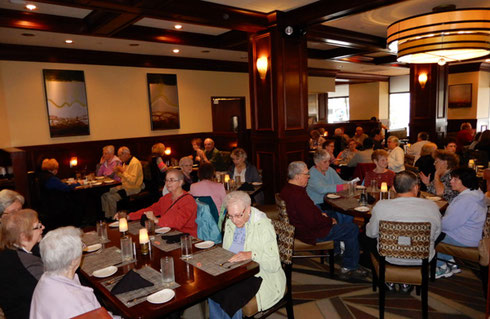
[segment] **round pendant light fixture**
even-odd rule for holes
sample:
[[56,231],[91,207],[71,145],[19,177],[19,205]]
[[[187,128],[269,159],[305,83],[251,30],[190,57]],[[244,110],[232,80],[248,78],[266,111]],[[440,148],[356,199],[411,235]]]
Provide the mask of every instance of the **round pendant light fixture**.
[[479,8],[477,9],[462,9],[429,13],[408,18],[395,22],[388,27],[387,34],[387,44],[389,49],[397,54],[399,62],[412,63],[437,63],[441,65],[450,62],[465,60],[482,57],[490,54],[490,8]]

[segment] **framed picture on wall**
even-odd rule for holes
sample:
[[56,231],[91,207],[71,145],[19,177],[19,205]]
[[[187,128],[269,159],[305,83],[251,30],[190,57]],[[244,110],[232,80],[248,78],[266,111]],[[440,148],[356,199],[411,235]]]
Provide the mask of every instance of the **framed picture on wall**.
[[90,134],[89,123],[87,98],[83,71],[65,70],[55,70],[43,69],[45,94],[48,114],[50,137],[58,137],[88,135]]
[[467,84],[449,85],[448,100],[448,108],[470,108],[472,104],[472,84],[471,83]]
[[149,101],[151,120],[151,130],[161,130],[176,129],[180,128],[179,109],[177,82],[176,74],[147,74]]

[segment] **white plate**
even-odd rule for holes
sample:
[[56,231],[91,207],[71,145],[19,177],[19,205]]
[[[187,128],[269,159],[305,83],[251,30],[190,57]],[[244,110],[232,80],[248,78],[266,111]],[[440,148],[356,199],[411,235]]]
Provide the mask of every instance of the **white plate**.
[[96,244],[95,244],[88,246],[83,249],[84,252],[93,252],[98,250],[103,246],[99,243],[98,243]]
[[332,199],[336,199],[342,197],[336,194],[327,194],[327,198]]
[[106,177],[104,176],[96,176],[95,179],[100,180],[102,180]]
[[175,292],[171,289],[163,289],[147,297],[147,301],[154,304],[159,304],[167,302],[173,298],[174,298],[175,294]]
[[435,196],[429,196],[425,198],[433,201],[437,201],[441,200],[441,197]]
[[366,186],[360,185],[358,185],[357,184],[356,189],[361,190],[366,189]]
[[160,227],[162,228],[155,229],[155,233],[162,234],[164,234],[170,231],[172,229],[169,227]]
[[102,182],[97,182],[93,183],[93,187],[94,186],[102,185]]
[[104,180],[104,183],[109,184],[109,183],[113,183],[115,181],[111,179],[106,179],[108,180]]
[[115,221],[115,222],[110,223],[108,226],[112,228],[115,228],[119,226],[119,221]]
[[370,211],[370,208],[366,206],[360,206],[353,209],[360,212],[366,212]]
[[110,276],[117,272],[118,268],[114,266],[111,266],[97,270],[92,273],[93,276],[99,278],[105,278]]
[[207,249],[213,247],[215,243],[212,241],[202,241],[204,242],[196,243],[195,246],[196,247],[200,249]]
[[252,182],[252,185],[256,186],[260,186],[264,183],[260,182]]

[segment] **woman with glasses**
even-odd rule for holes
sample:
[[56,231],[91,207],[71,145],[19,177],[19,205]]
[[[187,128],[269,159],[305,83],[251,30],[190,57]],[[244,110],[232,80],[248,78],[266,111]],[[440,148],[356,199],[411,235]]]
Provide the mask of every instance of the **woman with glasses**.
[[284,296],[286,281],[285,275],[282,269],[274,228],[271,222],[264,213],[251,206],[251,200],[248,194],[242,191],[236,191],[228,194],[225,199],[225,204],[229,215],[224,228],[223,248],[235,253],[224,266],[243,261],[256,261],[260,267],[259,274],[223,290],[209,298],[209,318],[242,318],[241,308],[247,304],[252,298],[256,299],[258,311],[264,311],[271,307]]
[[[183,190],[182,186],[184,182],[184,175],[180,170],[172,169],[167,172],[165,183],[166,189],[170,192],[161,197],[159,201],[148,207],[135,212],[128,215],[128,220],[139,220],[144,215],[149,219],[153,220],[159,227],[170,227],[179,231],[190,234],[192,236],[197,238],[197,225],[195,221],[197,214],[197,205],[192,195]],[[116,213],[116,219],[119,217]]]
[[184,190],[188,192],[190,190],[191,184],[195,183],[198,181],[198,177],[196,171],[193,170],[193,162],[191,158],[187,157],[182,157],[179,161],[179,165],[184,176],[184,183],[182,187]]
[[448,151],[436,150],[433,154],[435,170],[432,182],[430,176],[426,176],[423,172],[420,174],[420,178],[423,183],[427,186],[427,192],[431,193],[435,195],[440,196],[450,203],[458,194],[458,192],[452,189],[450,184],[451,176],[451,171],[457,167],[459,163],[459,159],[455,154]]
[[39,221],[37,213],[29,209],[26,209],[13,212],[4,217],[0,229],[0,306],[3,310],[6,318],[29,318],[29,313],[32,295],[38,281],[43,273],[43,264],[40,257],[33,253],[33,248],[41,240],[44,227]]

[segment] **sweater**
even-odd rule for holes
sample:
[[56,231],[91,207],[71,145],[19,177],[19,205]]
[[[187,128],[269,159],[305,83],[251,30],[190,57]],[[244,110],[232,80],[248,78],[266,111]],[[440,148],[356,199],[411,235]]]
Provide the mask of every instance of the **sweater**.
[[124,163],[123,166],[126,170],[122,173],[117,174],[121,179],[123,189],[125,190],[128,196],[139,193],[144,186],[143,181],[143,172],[141,162],[137,158],[133,156],[129,162],[129,164]]
[[337,186],[347,183],[346,181],[342,180],[335,170],[329,167],[324,176],[314,165],[310,170],[310,178],[307,185],[306,190],[308,195],[315,204],[322,204],[324,201],[324,195],[328,193],[338,192]]

